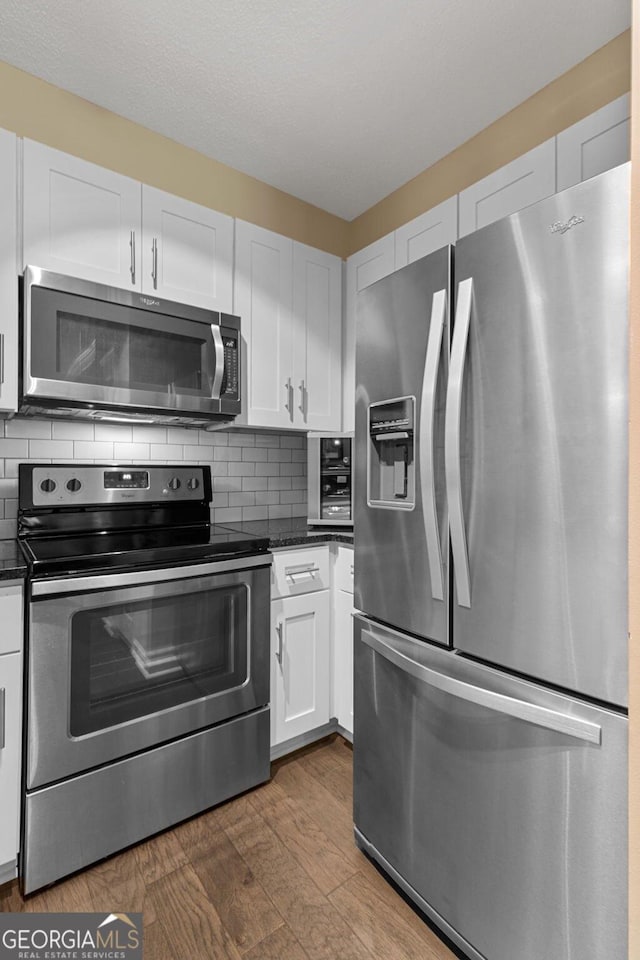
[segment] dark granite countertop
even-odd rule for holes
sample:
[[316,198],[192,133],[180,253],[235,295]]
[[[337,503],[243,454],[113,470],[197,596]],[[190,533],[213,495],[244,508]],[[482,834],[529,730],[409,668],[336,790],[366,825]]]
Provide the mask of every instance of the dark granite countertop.
[[25,578],[27,570],[26,564],[16,540],[0,540],[0,581],[5,581],[14,579]]
[[304,517],[255,521],[247,521],[235,523],[226,523],[225,526],[252,536],[268,537],[270,549],[301,545],[310,545],[331,542],[338,542],[353,545],[353,529],[345,527],[310,527]]

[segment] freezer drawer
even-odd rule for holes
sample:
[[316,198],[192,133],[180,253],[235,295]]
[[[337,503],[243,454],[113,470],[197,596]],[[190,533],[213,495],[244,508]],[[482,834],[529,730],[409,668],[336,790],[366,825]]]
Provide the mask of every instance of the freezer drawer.
[[627,859],[626,788],[627,721],[624,716],[560,695],[412,639],[356,615],[355,640],[354,821],[367,850],[398,874],[415,899],[426,901],[432,916],[463,945],[472,944],[478,956],[498,960],[603,960],[627,955],[626,863]]

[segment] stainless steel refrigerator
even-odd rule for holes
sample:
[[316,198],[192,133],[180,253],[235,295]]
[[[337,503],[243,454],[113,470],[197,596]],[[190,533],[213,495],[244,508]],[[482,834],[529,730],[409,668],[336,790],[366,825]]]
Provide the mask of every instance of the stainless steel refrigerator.
[[356,365],[355,607],[364,613],[354,620],[354,817],[357,841],[460,948],[477,960],[609,960],[627,955],[627,315],[629,168],[626,164],[478,231],[374,284],[358,296]]

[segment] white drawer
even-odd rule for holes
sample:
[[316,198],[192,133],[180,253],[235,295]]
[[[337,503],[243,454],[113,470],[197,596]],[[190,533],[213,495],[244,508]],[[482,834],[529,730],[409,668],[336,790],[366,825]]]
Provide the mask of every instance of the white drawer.
[[272,598],[286,597],[330,588],[329,546],[320,546],[313,548],[306,548],[286,550],[282,552],[273,551],[272,580],[271,594]]
[[347,592],[353,594],[354,590],[354,551],[353,547],[343,545],[339,545],[337,555],[335,566],[335,584],[336,588]]
[[0,645],[0,654],[12,653],[21,651],[23,646],[23,589],[21,583],[11,583],[7,585],[0,582]]

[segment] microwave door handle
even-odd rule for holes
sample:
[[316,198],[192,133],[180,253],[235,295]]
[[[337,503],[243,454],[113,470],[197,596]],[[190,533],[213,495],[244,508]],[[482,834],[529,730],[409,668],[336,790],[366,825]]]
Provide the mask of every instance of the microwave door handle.
[[211,332],[214,345],[215,359],[215,369],[211,394],[211,398],[219,400],[224,371],[224,347],[219,325],[217,324],[211,324]]
[[430,574],[432,597],[437,600],[444,600],[444,590],[442,556],[439,534],[433,462],[434,444],[434,419],[438,370],[446,311],[446,289],[433,293],[431,317],[428,339],[420,413],[421,433],[419,440],[419,457],[422,491],[422,504],[427,551]]
[[473,280],[469,278],[460,282],[458,289],[446,400],[445,425],[445,469],[451,543],[458,606],[471,608],[471,596],[468,551],[462,497],[461,456],[460,450],[463,380],[473,296]]

